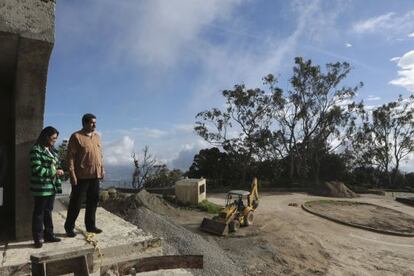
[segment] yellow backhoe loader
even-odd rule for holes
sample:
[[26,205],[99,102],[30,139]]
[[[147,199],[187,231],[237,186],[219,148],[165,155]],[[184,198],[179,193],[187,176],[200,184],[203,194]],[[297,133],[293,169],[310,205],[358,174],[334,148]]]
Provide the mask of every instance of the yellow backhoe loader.
[[257,185],[257,179],[254,177],[251,187],[251,192],[243,190],[232,190],[227,193],[225,207],[222,208],[218,214],[211,219],[207,218],[204,218],[200,227],[200,230],[218,235],[225,235],[232,232],[236,232],[241,226],[248,226],[252,224],[254,219],[254,212],[258,206],[259,199]]

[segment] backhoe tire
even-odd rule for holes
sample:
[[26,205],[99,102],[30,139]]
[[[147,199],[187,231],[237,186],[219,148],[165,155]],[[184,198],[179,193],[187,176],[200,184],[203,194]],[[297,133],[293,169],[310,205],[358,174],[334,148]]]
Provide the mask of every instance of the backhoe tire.
[[235,232],[238,230],[239,230],[240,226],[240,222],[238,220],[234,220],[230,222],[229,225],[229,231],[230,233]]
[[244,218],[244,226],[249,226],[253,224],[254,219],[254,215],[252,211],[250,211]]

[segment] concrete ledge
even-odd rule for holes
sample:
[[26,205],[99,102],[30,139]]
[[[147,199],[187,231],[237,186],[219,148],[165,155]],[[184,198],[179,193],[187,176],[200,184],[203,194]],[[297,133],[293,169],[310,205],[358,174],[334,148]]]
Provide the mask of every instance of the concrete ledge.
[[[94,271],[99,271],[101,266],[106,266],[117,263],[121,260],[135,259],[145,257],[158,256],[162,255],[162,249],[161,244],[162,240],[144,232],[132,224],[107,211],[102,208],[98,208],[96,217],[97,221],[97,226],[103,230],[103,233],[94,236],[92,239],[97,242],[97,247],[100,249],[95,251],[93,260],[94,264]],[[79,235],[73,238],[66,237],[63,225],[66,218],[66,211],[60,202],[56,199],[55,204],[55,211],[53,211],[53,219],[55,230],[55,234],[63,240],[57,243],[45,243],[41,249],[37,249],[33,247],[33,241],[14,242],[5,244],[0,246],[0,275],[25,275],[30,274],[31,267],[30,260],[30,255],[43,252],[74,249],[79,247],[94,248],[94,246],[86,241],[84,236],[78,231],[74,231]],[[77,228],[81,229],[85,229],[83,222],[84,220],[84,209],[82,209],[77,222]]]

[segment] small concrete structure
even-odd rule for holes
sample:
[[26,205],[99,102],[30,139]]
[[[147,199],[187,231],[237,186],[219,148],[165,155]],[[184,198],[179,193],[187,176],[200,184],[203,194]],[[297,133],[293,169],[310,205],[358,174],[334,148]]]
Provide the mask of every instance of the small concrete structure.
[[0,199],[0,238],[23,240],[31,237],[31,213],[33,202],[29,189],[30,170],[29,153],[43,126],[43,120],[45,101],[45,93],[49,60],[54,43],[55,0],[0,0],[0,123],[1,127],[0,138],[0,195],[3,199]]
[[202,179],[194,179],[186,178],[188,179],[183,179],[176,182],[175,187],[175,194],[178,201],[185,204],[197,204],[206,199],[206,179],[200,178]]

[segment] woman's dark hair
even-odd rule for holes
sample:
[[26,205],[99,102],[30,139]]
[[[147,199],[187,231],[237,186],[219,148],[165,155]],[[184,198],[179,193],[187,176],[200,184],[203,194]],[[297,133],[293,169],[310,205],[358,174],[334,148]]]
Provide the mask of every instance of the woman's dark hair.
[[59,134],[58,130],[51,126],[47,126],[49,127],[45,127],[41,132],[36,142],[36,145],[45,146],[47,146],[49,140],[51,136],[55,134],[59,135]]
[[90,122],[90,120],[95,119],[96,119],[96,116],[90,113],[87,113],[83,115],[82,120],[82,126],[86,126],[84,125]]

